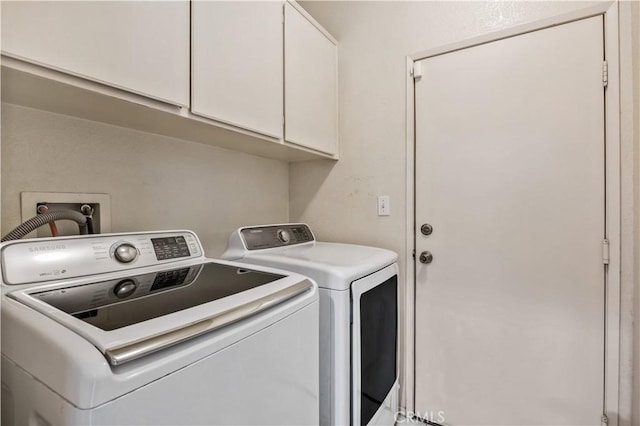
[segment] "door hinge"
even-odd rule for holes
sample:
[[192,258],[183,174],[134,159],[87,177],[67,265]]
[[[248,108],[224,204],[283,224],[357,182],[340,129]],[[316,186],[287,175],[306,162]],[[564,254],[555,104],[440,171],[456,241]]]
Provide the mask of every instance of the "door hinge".
[[414,262],[416,258],[416,253],[415,248],[412,252],[412,255]]
[[422,67],[420,62],[414,62],[413,65],[411,72],[412,77],[413,75],[414,80],[419,80],[422,76]]
[[602,256],[603,264],[605,264],[605,265],[609,264],[610,258],[610,251],[609,240],[605,238],[602,242]]
[[609,424],[609,420],[607,415],[606,414],[602,414],[601,419],[601,426],[607,426]]
[[602,76],[603,87],[605,87],[605,89],[608,85],[608,63],[607,61],[603,61]]

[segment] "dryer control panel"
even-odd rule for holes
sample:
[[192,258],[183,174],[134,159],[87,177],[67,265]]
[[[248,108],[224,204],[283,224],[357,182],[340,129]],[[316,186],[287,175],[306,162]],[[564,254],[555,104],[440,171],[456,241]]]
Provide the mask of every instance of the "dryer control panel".
[[306,224],[283,224],[279,225],[275,225],[241,228],[240,234],[247,250],[253,250],[273,248],[299,244],[311,242],[315,241],[314,235]]

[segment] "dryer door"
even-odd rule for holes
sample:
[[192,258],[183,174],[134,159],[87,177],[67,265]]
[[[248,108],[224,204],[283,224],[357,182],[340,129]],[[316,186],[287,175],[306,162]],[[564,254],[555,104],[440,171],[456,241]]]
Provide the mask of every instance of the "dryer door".
[[351,288],[353,308],[353,315],[351,332],[352,346],[352,426],[382,424],[393,425],[397,406],[397,384],[398,380],[397,365],[398,317],[398,264],[393,264],[379,271],[353,282]]

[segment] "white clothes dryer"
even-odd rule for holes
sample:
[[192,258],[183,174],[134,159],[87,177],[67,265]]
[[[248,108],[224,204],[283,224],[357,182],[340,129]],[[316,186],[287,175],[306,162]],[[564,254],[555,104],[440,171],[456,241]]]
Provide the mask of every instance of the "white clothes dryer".
[[250,425],[317,424],[319,405],[318,340],[318,297],[316,284],[301,275],[282,270],[207,259],[196,235],[188,231],[167,231],[22,240],[0,244],[2,272],[2,425],[125,425],[232,424]]
[[284,269],[307,276],[316,281],[320,289],[320,425],[394,425],[398,404],[398,380],[397,357],[398,325],[398,277],[397,254],[389,250],[357,245],[317,242],[310,228],[304,224],[281,224],[239,228],[231,235],[223,259],[240,261],[244,263]]

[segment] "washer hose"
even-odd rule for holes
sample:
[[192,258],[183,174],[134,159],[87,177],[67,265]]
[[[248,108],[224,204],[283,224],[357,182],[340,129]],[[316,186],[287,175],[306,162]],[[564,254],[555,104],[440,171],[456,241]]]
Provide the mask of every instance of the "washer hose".
[[42,226],[47,224],[52,221],[63,220],[70,220],[75,221],[78,225],[80,234],[83,235],[87,234],[87,225],[86,217],[81,213],[71,210],[54,210],[47,213],[40,214],[24,222],[12,230],[1,238],[0,242],[15,240],[20,239],[31,232]]

